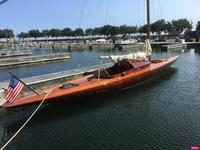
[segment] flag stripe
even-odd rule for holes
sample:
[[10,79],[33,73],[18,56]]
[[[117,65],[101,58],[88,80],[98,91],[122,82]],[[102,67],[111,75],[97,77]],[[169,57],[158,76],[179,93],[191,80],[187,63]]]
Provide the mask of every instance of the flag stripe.
[[23,87],[23,85],[19,83],[18,83],[16,87],[16,89],[12,95],[11,100],[12,101],[14,101],[18,96],[22,89],[21,87]]
[[6,92],[6,96],[5,94],[7,100],[8,99],[9,99],[10,96],[13,91],[13,89],[9,87]]
[[8,94],[7,98],[8,100],[11,99],[14,92],[14,89],[10,87],[9,86],[9,91],[7,92]]
[[12,90],[14,91],[12,95],[12,98],[10,99],[14,99],[14,98],[20,89],[21,84],[19,82],[16,87],[16,90]]
[[10,88],[8,92],[7,100],[12,101],[16,100],[15,99],[14,97],[19,95],[15,95],[19,92],[18,91],[20,92],[21,90],[20,89],[20,85],[22,84],[18,83],[16,87],[15,88],[15,89]]
[[17,93],[18,87],[17,85],[15,90],[12,90],[12,92],[9,98],[10,101],[13,101],[16,91]]
[[10,99],[14,91],[13,89],[9,87],[9,91],[7,92],[8,94],[7,99]]
[[24,86],[24,85],[20,83],[19,87],[18,88],[13,96],[13,100],[15,100],[19,95]]
[[5,99],[11,102],[14,102],[16,99],[17,101],[17,99],[24,87],[24,84],[19,80],[13,76],[11,77],[13,78],[11,78],[9,86],[5,93]]

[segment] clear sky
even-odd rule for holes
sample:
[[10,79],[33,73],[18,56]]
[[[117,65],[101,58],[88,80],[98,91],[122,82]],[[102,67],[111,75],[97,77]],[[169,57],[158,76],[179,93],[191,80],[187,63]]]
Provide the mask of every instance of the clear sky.
[[[100,26],[107,24],[118,25],[126,24],[131,25],[141,25],[146,23],[146,0],[8,0],[7,2],[0,6],[0,29],[7,28],[13,29],[17,33],[31,29],[41,29],[60,28],[69,27],[73,29],[80,27],[84,28]],[[155,20],[163,18],[164,19],[169,20],[181,18],[186,18],[193,21],[194,26],[198,20],[200,20],[199,10],[200,4],[200,0],[151,0],[151,20],[155,21]]]

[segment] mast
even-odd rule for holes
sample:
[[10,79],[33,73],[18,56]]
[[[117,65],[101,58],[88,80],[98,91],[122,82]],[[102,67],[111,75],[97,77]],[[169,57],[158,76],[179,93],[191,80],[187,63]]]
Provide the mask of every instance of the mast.
[[149,0],[147,0],[147,40],[150,40],[150,4]]
[[152,50],[150,42],[150,0],[147,0],[147,35],[146,39],[147,37],[146,42],[146,56],[150,62],[151,58]]

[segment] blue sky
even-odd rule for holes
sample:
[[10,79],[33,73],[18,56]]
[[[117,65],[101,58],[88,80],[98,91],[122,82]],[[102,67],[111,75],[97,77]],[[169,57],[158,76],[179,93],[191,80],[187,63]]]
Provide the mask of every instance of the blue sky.
[[[11,28],[17,33],[31,29],[41,29],[60,28],[69,27],[73,29],[80,27],[84,28],[100,26],[107,24],[118,25],[126,24],[131,25],[141,25],[146,23],[146,6],[145,4],[146,0],[7,0],[9,1],[0,6],[0,29],[5,28]],[[193,21],[194,26],[200,18],[199,12],[200,0],[151,0],[151,20],[154,21],[162,18],[168,20],[176,19],[181,18],[186,18]]]

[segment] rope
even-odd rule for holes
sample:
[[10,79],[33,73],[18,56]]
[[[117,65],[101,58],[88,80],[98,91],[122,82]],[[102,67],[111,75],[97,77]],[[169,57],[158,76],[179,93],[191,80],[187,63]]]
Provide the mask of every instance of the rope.
[[[111,1],[107,0],[106,9],[105,20],[105,24],[108,24],[108,15],[109,11],[108,13],[109,9],[110,2]],[[107,31],[106,30],[106,32],[107,32]]]
[[50,91],[49,91],[41,102],[32,114],[27,120],[19,129],[9,140],[8,142],[7,140],[7,142],[0,150],[2,150],[15,138],[18,134],[25,126],[32,118],[39,109],[47,97],[54,89]]
[[95,15],[96,17],[94,19],[93,25],[96,26],[97,26],[96,21],[97,23],[97,18],[98,20],[99,16],[101,13],[102,6],[103,0],[100,0],[100,2],[97,9],[97,14]]
[[141,19],[140,6],[140,0],[137,0],[137,16],[138,14],[137,19],[137,24],[136,24],[138,27],[141,26],[142,22],[141,24]]
[[161,1],[159,0],[159,8],[160,18],[158,19],[162,19],[163,18],[163,14],[162,9]]

